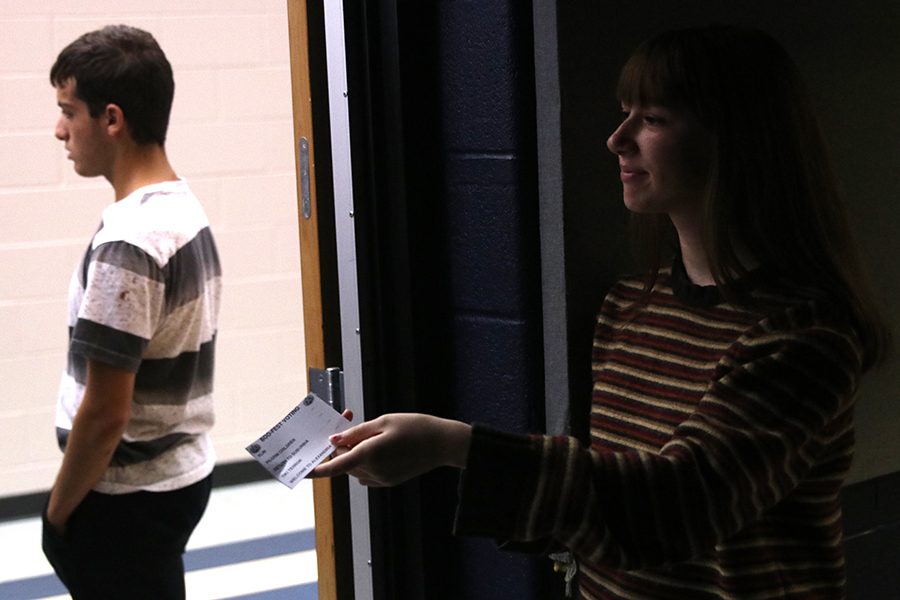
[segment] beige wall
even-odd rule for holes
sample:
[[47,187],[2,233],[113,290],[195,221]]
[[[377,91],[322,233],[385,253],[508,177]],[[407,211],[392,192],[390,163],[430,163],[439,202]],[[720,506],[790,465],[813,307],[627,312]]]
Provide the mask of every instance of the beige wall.
[[217,424],[213,434],[220,462],[249,458],[242,448],[287,411],[306,389],[302,336],[286,12],[285,0],[91,0],[87,2],[6,0],[0,3],[0,497],[48,489],[60,460],[53,432],[54,399],[65,356],[66,326],[65,298],[69,277],[112,194],[105,179],[82,179],[75,174],[52,130],[58,113],[47,73],[58,51],[81,33],[109,23],[126,23],[147,29],[157,37],[175,70],[176,91],[167,150],[178,173],[187,179],[208,211],[222,256],[225,283],[217,362]]

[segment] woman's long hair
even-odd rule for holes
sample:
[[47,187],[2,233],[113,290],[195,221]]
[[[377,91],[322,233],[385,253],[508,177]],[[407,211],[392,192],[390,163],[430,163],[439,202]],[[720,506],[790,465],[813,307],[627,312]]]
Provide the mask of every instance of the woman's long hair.
[[[889,334],[862,265],[860,254],[853,237],[825,141],[798,69],[779,43],[761,31],[731,26],[713,26],[668,32],[654,37],[639,47],[623,68],[618,85],[618,97],[628,105],[655,104],[692,111],[715,137],[703,215],[704,243],[711,271],[719,288],[727,295],[752,266],[741,259],[748,257],[794,293],[801,295],[812,289],[847,309],[862,342],[866,368],[882,360],[888,346]],[[674,231],[666,215],[634,214],[632,228],[639,262],[645,271],[647,291],[652,288],[659,266],[676,251]]]

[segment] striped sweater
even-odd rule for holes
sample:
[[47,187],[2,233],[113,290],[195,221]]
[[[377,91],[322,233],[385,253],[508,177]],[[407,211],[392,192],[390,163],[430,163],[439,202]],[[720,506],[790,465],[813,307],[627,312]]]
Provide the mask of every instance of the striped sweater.
[[843,598],[845,585],[839,492],[850,465],[853,445],[853,397],[862,371],[859,341],[839,314],[819,303],[800,301],[756,288],[754,310],[720,301],[715,289],[690,286],[681,269],[661,271],[648,303],[632,320],[625,315],[642,291],[637,280],[623,280],[610,291],[598,317],[593,352],[593,393],[590,449],[569,437],[511,435],[475,427],[467,468],[463,473],[456,532],[522,542],[544,541],[570,549],[578,559],[580,599]]
[[63,375],[57,404],[56,423],[58,442],[63,449],[84,394],[88,359],[94,360],[136,373],[130,421],[107,470],[95,490],[106,493],[125,493],[139,490],[164,491],[179,489],[203,479],[212,471],[216,457],[207,435],[214,422],[212,384],[221,281],[219,258],[204,209],[183,180],[145,186],[104,209],[102,223],[72,278],[69,295],[69,348],[67,368]]

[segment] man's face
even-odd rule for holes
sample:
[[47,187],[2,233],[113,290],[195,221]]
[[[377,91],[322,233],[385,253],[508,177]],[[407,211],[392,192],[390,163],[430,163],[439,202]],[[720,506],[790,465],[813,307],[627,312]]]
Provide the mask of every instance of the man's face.
[[91,117],[87,104],[75,96],[76,81],[71,78],[57,88],[57,103],[61,111],[55,130],[55,136],[65,144],[69,159],[73,161],[75,172],[84,177],[109,176],[112,164],[112,147],[106,131],[106,116],[102,113],[97,117]]

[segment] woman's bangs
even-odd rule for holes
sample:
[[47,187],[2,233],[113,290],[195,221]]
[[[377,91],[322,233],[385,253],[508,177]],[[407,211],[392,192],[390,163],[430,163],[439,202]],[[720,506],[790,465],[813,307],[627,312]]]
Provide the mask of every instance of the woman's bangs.
[[617,88],[619,101],[627,105],[644,106],[652,105],[672,107],[685,105],[683,78],[678,76],[679,71],[672,60],[664,58],[661,53],[645,52],[638,52],[631,57],[622,69]]

